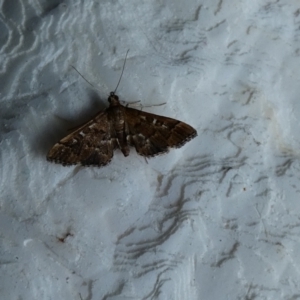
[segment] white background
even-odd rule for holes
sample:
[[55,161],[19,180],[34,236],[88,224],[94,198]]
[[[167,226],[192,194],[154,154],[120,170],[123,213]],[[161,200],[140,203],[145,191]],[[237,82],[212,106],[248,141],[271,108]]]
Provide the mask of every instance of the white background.
[[[91,1],[2,0],[0,15],[0,159],[0,289],[1,299],[88,299],[298,299],[300,294],[300,198],[299,131],[300,101],[300,2],[295,0],[219,0],[151,1],[142,0]],[[116,88],[127,49],[130,49],[123,77],[118,92],[120,99],[129,102],[141,100],[143,110],[185,121],[197,129],[198,137],[177,150],[171,150],[169,154],[146,161],[132,149],[129,157],[124,157],[120,151],[116,151],[112,163],[102,168],[65,167],[47,162],[46,155],[51,146],[66,134],[68,129],[80,124],[108,106],[107,95]],[[95,88],[86,83],[71,66],[75,66]],[[166,102],[165,106],[152,106]]]

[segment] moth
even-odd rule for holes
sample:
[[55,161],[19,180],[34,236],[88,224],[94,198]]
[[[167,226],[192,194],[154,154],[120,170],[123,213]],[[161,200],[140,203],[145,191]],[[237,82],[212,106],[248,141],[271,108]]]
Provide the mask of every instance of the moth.
[[194,128],[187,124],[178,120],[149,113],[122,105],[118,97],[115,92],[111,92],[108,98],[109,106],[106,110],[99,112],[95,117],[66,136],[53,146],[48,153],[47,160],[65,165],[69,165],[80,164],[84,166],[105,166],[112,160],[115,149],[120,149],[125,157],[129,155],[130,150],[130,146],[134,146],[138,154],[148,158],[153,157],[168,152],[169,148],[179,148],[189,141],[197,136],[197,132]]
[[[58,142],[51,148],[47,155],[47,160],[53,162],[59,163],[65,166],[70,165],[80,164],[84,166],[97,166],[99,167],[107,165],[112,159],[115,149],[120,149],[126,158],[129,154],[130,150],[130,146],[134,146],[138,154],[148,158],[168,152],[169,148],[180,148],[187,142],[197,136],[197,132],[194,128],[187,124],[178,120],[145,112],[124,106],[120,103],[119,98],[115,93],[120,83],[123,73],[127,56],[129,49],[127,51],[120,78],[114,92],[111,92],[108,98],[109,106],[106,110],[100,112],[92,119],[76,129]],[[73,67],[85,81],[89,82]]]

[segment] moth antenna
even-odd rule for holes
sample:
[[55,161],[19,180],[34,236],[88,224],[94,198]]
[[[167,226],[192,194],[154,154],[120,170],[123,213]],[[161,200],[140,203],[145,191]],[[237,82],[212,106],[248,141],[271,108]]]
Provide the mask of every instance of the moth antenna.
[[119,80],[116,87],[114,91],[115,94],[120,83],[124,70],[126,62],[127,57],[129,50],[129,48],[126,53],[126,54],[122,70]]
[[98,88],[93,87],[95,86],[91,84],[78,70],[72,65],[71,66],[84,80],[94,88],[96,89]]

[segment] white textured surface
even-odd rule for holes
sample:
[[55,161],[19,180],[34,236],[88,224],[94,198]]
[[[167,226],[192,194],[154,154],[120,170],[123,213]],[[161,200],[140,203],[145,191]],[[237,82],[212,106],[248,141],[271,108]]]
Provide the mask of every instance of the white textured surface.
[[[2,0],[0,19],[0,93],[1,97],[0,120],[1,149],[0,246],[0,299],[181,299],[299,299],[300,277],[300,218],[299,175],[300,57],[300,2],[295,0],[257,1],[188,0],[148,1],[135,0],[99,1],[42,1]],[[165,106],[150,107],[144,110],[186,121],[198,130],[198,137],[180,149],[146,162],[133,149],[127,158],[117,151],[112,163],[104,168],[64,167],[46,162],[46,152],[71,127],[79,124],[107,106],[106,97],[117,83],[127,48],[130,49],[125,71],[118,93],[121,99],[129,102],[141,99],[143,106],[167,102]],[[99,91],[94,91],[70,66],[75,66]]]

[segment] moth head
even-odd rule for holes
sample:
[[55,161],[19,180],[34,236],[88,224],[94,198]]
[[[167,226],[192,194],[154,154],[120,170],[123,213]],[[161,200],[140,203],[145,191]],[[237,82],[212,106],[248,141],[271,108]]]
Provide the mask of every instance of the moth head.
[[110,92],[110,97],[109,95],[108,100],[110,104],[110,106],[117,106],[121,103],[119,103],[119,97],[117,95],[116,96],[114,92]]

